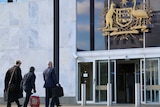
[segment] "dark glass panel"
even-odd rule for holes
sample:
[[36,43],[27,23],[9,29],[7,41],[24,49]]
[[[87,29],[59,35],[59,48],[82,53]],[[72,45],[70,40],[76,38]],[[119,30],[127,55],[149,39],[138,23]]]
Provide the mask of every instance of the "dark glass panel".
[[[143,42],[147,43],[144,45],[147,47],[158,47],[160,44],[159,39],[160,41],[158,34],[160,34],[160,30],[159,29],[160,25],[160,21],[158,20],[160,17],[160,10],[158,5],[160,1],[158,0],[154,0],[151,2],[150,0],[146,0],[147,4],[150,4],[151,8],[153,8],[153,14],[154,14],[152,18],[152,24],[151,26],[149,25],[150,29],[151,28],[151,32],[147,33],[146,34],[145,39],[146,37],[146,41],[144,41],[142,33],[137,35],[127,35],[127,38],[122,36],[111,36],[110,39],[110,43],[108,43],[108,36],[103,36],[103,32],[98,28],[102,28],[104,26],[101,26],[102,22],[105,23],[105,15],[103,12],[103,8],[109,6],[107,6],[108,0],[104,1],[106,0],[94,0],[95,4],[94,9],[94,18],[95,22],[94,23],[90,23],[90,13],[89,8],[90,10],[90,4],[89,0],[77,0],[77,50],[90,50],[90,42],[91,44],[90,37],[90,24],[94,24],[95,28],[94,33],[95,42],[94,47],[95,45],[95,50],[107,50],[108,48],[108,44],[110,44],[110,49],[117,49],[136,48],[143,48]],[[123,8],[120,3],[121,3],[121,0],[111,0],[116,4],[116,8]],[[133,7],[133,1],[131,0],[126,0],[128,1],[127,4],[129,7]],[[142,0],[137,0],[136,6],[141,4],[144,1]],[[103,16],[100,15],[103,13]]]
[[123,39],[120,38],[110,37],[111,45],[110,43],[110,48],[113,49],[120,49],[135,48],[142,48],[143,44],[143,42],[142,35],[136,35],[138,36],[131,37],[127,39],[128,38],[125,39],[121,38]]
[[[133,35],[135,34],[124,34],[122,35],[114,35],[110,37],[110,49],[120,49],[135,48],[142,48],[143,46],[143,34]],[[113,1],[116,5],[116,9],[117,9],[121,8],[120,9],[124,8],[122,9],[128,8],[132,8],[133,6],[133,1],[131,0],[127,1],[129,0],[127,0],[126,5],[123,6],[121,3],[123,2],[120,0],[113,0]],[[137,5],[141,3],[143,1],[141,0],[137,0],[137,4],[136,2]],[[124,26],[123,31],[125,28]],[[128,31],[127,29],[126,31]],[[108,39],[107,37],[106,39]]]
[[160,0],[154,0],[150,1],[152,0],[147,0],[147,1],[150,5],[152,9],[153,14],[152,18],[151,27],[150,25],[151,31],[150,33],[146,33],[146,47],[160,47],[160,41],[159,43],[160,39],[160,7],[159,9]]
[[95,50],[103,50],[108,49],[104,47],[107,46],[105,44],[105,37],[103,36],[103,32],[99,29],[104,27],[103,21],[104,23],[104,15],[103,10],[105,5],[105,1],[108,1],[106,0],[93,0],[96,2],[94,4],[96,5],[94,6],[95,12],[94,17],[95,15],[94,19],[95,18],[94,24],[95,22]]
[[77,43],[76,41],[77,45],[77,50],[80,51],[86,51],[90,50],[90,0],[77,0]]

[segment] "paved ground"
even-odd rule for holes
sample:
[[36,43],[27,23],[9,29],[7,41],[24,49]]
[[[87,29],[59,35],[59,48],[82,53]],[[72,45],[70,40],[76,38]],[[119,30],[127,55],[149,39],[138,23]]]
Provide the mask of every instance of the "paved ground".
[[[118,104],[110,106],[104,105],[97,105],[99,104],[95,105],[89,105],[83,106],[76,104],[78,105],[62,105],[62,107],[135,107],[135,105],[133,104]],[[139,107],[160,107],[160,105],[142,105]],[[0,107],[6,107],[6,105],[5,104],[1,104]],[[44,104],[42,104],[38,107],[45,107]],[[12,104],[12,107],[18,107],[14,104]],[[30,107],[29,105],[28,107]]]

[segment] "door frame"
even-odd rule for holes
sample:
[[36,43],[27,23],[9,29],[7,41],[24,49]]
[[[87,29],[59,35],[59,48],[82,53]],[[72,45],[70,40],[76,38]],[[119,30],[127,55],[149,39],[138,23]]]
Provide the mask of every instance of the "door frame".
[[[79,65],[78,64],[81,63],[92,63],[92,78],[91,79],[93,84],[94,84],[94,79],[95,75],[94,77],[95,73],[94,75],[95,68],[95,64],[94,63],[96,62],[93,61],[88,61],[90,60],[86,61],[78,61],[77,64],[77,71],[78,71],[77,74],[78,75],[77,82],[78,84],[77,85],[78,89],[77,87],[77,102],[78,103],[80,104],[81,102],[82,101],[78,99],[78,97],[82,96],[78,94],[82,92],[79,92],[78,90],[80,90],[79,87],[80,84],[81,86],[81,83],[79,79],[79,75],[80,77],[79,72]],[[94,98],[95,94],[94,93],[92,89],[92,92],[93,96],[92,100],[87,101],[87,100],[86,98],[86,103],[90,104],[94,103]],[[94,90],[94,87],[95,89],[94,85],[92,86]],[[90,78],[89,76],[88,78]]]
[[145,65],[146,65],[145,62],[146,59],[144,58],[145,59],[140,59],[140,90],[141,96],[140,100],[141,98],[141,103],[144,104],[146,104],[146,83],[145,85],[146,78]]
[[[114,93],[114,100],[113,98],[112,103],[117,103],[117,79],[116,81],[117,75],[117,69],[116,67],[118,63],[118,59],[107,59],[105,60],[90,60],[82,61],[78,61],[78,63],[82,62],[86,63],[88,62],[92,63],[93,77],[92,79],[93,83],[93,97],[91,101],[87,101],[88,105],[89,104],[97,103],[96,101],[96,93],[95,95],[96,87],[96,73],[97,71],[95,70],[99,69],[95,67],[97,67],[96,65],[97,61],[103,62],[101,61],[109,62],[108,65],[110,65],[110,62],[114,62],[114,73],[112,72],[107,72],[110,74],[113,73],[114,77],[114,88],[115,86]],[[141,100],[141,104],[145,104],[147,103],[146,98],[146,85],[145,80],[146,82],[146,76],[145,78],[146,74],[145,74],[146,72],[144,71],[143,73],[143,69],[145,69],[145,60],[149,60],[147,59],[151,60],[156,59],[158,60],[158,68],[160,71],[160,65],[159,67],[160,59],[158,58],[143,58],[139,59],[140,63],[139,61],[140,78],[140,92]],[[135,72],[137,71],[138,67],[137,68],[138,64],[137,62],[133,62],[135,63]],[[108,67],[108,71],[112,70],[110,69],[112,68]],[[111,79],[111,75],[109,75],[108,78],[109,79]],[[135,80],[137,80],[137,78],[139,77],[135,76]],[[107,101],[105,102],[102,103],[102,104],[105,103],[105,105]],[[100,103],[99,101],[98,104],[101,104],[101,101]],[[158,74],[159,76],[160,78],[160,73]],[[143,94],[143,90],[144,92],[144,97]],[[79,100],[78,103],[81,103]],[[143,84],[141,83],[144,82]],[[137,67],[136,65],[137,63]],[[144,75],[144,79],[143,77]]]
[[[114,85],[114,92],[110,92],[113,93],[114,93],[114,99],[112,99],[113,95],[112,97],[113,94],[110,95],[112,96],[108,96],[111,98],[112,103],[116,103],[117,101],[117,91],[116,93],[117,89],[116,82],[117,84],[116,77],[116,60],[100,60],[99,62],[98,60],[98,64],[99,66],[101,62],[107,62],[105,63],[109,65],[107,65],[108,67],[108,72],[109,70],[108,75],[108,82],[111,82],[111,77],[113,74],[114,83],[113,82],[112,87]],[[95,87],[93,91],[95,94],[96,92],[96,80],[97,82],[96,73],[97,72],[95,69],[94,75],[95,76],[94,79],[94,87]],[[111,63],[113,63],[113,71],[111,71],[111,67],[110,69],[111,65],[110,67]],[[104,102],[98,102],[98,103],[103,104],[103,103],[106,104],[107,102],[108,101]],[[96,96],[94,96],[94,102],[97,103],[97,102],[96,101]],[[98,68],[96,68],[98,71],[100,69],[98,65]],[[108,98],[107,95],[106,97]]]
[[[147,87],[148,87],[146,83],[147,82],[146,77],[146,60],[157,60],[158,62],[158,66],[157,64],[158,68],[157,66],[158,70],[158,77],[160,77],[160,71],[159,73],[160,67],[160,59],[158,58],[144,58],[140,60],[140,86],[141,100],[141,104],[154,103],[158,103],[159,105],[160,99],[159,102],[147,102],[147,95],[146,90],[147,92]],[[159,99],[160,97],[160,91],[159,93]],[[157,81],[160,82],[160,79]],[[158,85],[159,87],[159,84]]]

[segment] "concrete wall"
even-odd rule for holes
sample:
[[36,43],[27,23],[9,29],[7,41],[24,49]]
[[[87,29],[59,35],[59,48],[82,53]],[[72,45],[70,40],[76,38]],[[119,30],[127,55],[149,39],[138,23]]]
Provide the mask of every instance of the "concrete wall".
[[63,86],[64,86],[65,95],[68,96],[75,96],[76,90],[75,92],[76,82],[76,64],[75,60],[74,55],[76,51],[76,0],[60,0],[60,81],[62,85]]
[[[8,69],[15,64],[15,60],[20,59],[22,62],[21,68],[22,70],[22,75],[28,72],[30,66],[35,66],[36,70],[36,77],[37,75],[36,81],[37,93],[40,97],[44,97],[44,92],[43,83],[44,83],[42,75],[43,70],[47,67],[48,60],[53,60],[53,55],[54,51],[53,47],[53,36],[54,32],[53,25],[54,16],[53,11],[53,0],[30,0],[23,2],[3,3],[0,4],[0,37],[1,35],[0,44],[0,66],[1,64],[0,71],[0,97],[3,98],[4,80],[5,74]],[[60,0],[60,84],[64,87],[64,91],[65,97],[75,98],[76,94],[75,84],[76,84],[75,77],[76,79],[76,73],[75,60],[73,55],[76,51],[76,0]]]

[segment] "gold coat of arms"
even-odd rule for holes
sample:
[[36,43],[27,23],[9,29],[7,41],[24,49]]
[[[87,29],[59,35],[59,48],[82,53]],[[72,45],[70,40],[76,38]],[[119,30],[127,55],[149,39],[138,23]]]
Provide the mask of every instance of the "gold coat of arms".
[[127,40],[129,35],[139,34],[141,32],[147,32],[149,31],[147,25],[151,24],[151,19],[152,13],[151,15],[152,10],[151,9],[147,4],[142,2],[137,5],[137,1],[136,0],[132,0],[132,5],[128,6],[127,5],[128,0],[122,0],[121,3],[122,6],[118,8],[114,8],[117,6],[112,2],[111,2],[108,10],[106,10],[104,15],[105,19],[105,24],[103,28],[102,27],[103,35],[105,36],[109,36],[107,35],[114,36],[121,36]]

